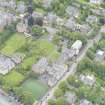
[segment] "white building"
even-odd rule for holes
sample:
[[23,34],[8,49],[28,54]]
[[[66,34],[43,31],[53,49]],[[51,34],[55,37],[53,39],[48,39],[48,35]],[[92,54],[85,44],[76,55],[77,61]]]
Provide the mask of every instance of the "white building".
[[83,83],[87,85],[92,86],[95,84],[96,80],[94,76],[95,75],[80,75],[80,79]]
[[91,102],[85,99],[81,99],[83,100],[80,100],[80,105],[93,105]]
[[0,74],[6,75],[4,74],[6,74],[15,67],[15,63],[9,58],[2,55],[0,55]]
[[95,62],[97,62],[98,63],[103,61],[105,57],[105,51],[99,50],[98,50],[95,57]]
[[96,4],[100,4],[103,3],[103,0],[90,0],[90,3]]
[[101,27],[100,31],[101,33],[105,33],[105,25]]
[[75,41],[74,43],[71,47],[71,49],[75,50],[75,54],[78,55],[78,52],[79,54],[81,47],[82,49],[82,41],[80,40]]

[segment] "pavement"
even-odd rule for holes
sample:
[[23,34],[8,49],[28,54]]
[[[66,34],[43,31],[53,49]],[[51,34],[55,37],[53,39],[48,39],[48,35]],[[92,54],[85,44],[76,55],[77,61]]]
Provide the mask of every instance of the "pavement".
[[20,105],[20,104],[16,102],[12,99],[7,96],[2,94],[1,92],[0,95],[0,105]]

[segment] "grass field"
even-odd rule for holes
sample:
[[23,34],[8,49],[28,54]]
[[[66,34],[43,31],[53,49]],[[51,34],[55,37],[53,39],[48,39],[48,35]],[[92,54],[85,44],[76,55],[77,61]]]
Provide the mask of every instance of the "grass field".
[[14,70],[12,71],[8,74],[3,77],[4,85],[11,87],[13,87],[19,85],[20,83],[24,78],[24,76],[23,75],[19,73]]
[[59,54],[56,49],[54,45],[51,43],[45,40],[38,40],[36,43],[37,46],[40,50],[42,54],[43,52],[43,55],[50,57],[52,59],[58,59],[56,58],[60,55]]
[[30,98],[34,101],[33,102],[36,100],[38,100],[42,98],[45,93],[48,89],[47,85],[44,84],[39,81],[38,81],[34,79],[29,79],[27,80],[23,83],[21,87],[23,88],[24,93],[27,92],[25,93],[30,93],[32,97]]
[[14,53],[16,50],[20,48],[24,45],[25,45],[26,41],[25,37],[22,35],[15,33],[17,34],[15,34],[6,41],[5,46],[2,50],[1,52],[6,55],[10,55]]

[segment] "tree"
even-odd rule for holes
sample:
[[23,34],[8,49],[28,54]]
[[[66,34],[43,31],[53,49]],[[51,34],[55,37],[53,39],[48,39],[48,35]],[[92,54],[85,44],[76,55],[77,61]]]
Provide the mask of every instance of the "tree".
[[93,60],[95,56],[95,54],[89,49],[86,54],[91,60]]
[[80,80],[78,80],[76,76],[70,76],[67,78],[67,82],[71,85],[76,88],[79,88],[80,87],[82,83],[81,84]]
[[102,39],[98,44],[99,48],[104,49],[105,49],[105,39]]
[[43,18],[41,17],[37,17],[35,20],[35,25],[43,26]]
[[54,100],[50,99],[48,101],[48,105],[56,105],[56,102]]
[[34,18],[31,16],[29,16],[28,20],[28,24],[29,26],[33,26],[34,24]]
[[102,19],[99,19],[100,24],[103,25],[105,24],[105,19],[104,18],[100,18]]
[[32,28],[32,32],[33,36],[38,36],[39,37],[44,35],[46,31],[46,30],[41,27],[37,26],[33,26]]
[[54,93],[54,96],[59,97],[60,97],[64,95],[64,91],[63,93],[62,89],[56,89]]
[[66,92],[68,90],[68,86],[66,82],[67,81],[62,81],[59,86],[60,89],[64,92]]
[[66,100],[62,97],[61,97],[57,99],[56,102],[57,105],[69,105]]

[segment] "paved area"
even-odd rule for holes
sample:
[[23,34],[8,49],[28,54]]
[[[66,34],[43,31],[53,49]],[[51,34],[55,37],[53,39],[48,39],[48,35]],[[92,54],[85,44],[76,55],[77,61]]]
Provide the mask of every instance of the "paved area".
[[19,104],[15,102],[6,96],[0,94],[0,105],[19,105]]
[[0,94],[0,105],[20,105],[20,104],[16,102],[12,99],[7,96],[6,96],[1,93]]

